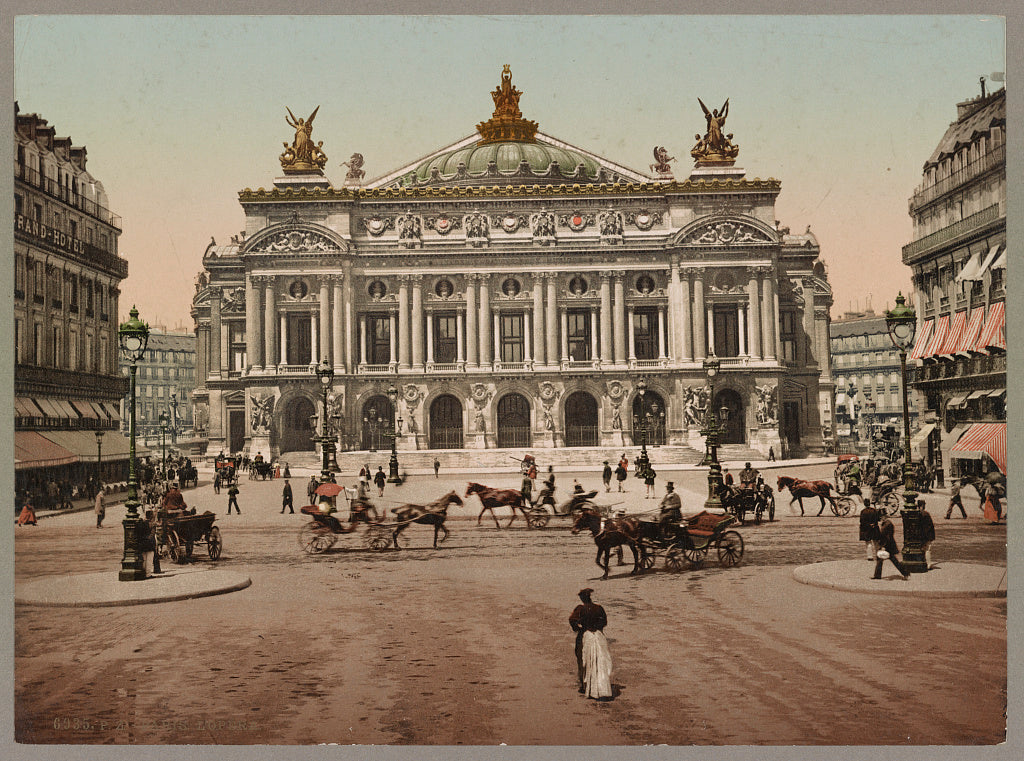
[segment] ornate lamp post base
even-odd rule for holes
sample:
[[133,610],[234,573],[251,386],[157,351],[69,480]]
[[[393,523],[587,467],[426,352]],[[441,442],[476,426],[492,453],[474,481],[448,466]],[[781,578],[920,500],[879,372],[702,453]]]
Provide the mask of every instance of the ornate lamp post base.
[[143,580],[147,578],[143,556],[141,552],[142,540],[142,520],[137,513],[138,503],[132,504],[126,503],[129,512],[122,522],[124,530],[124,550],[119,577],[119,581],[130,581]]

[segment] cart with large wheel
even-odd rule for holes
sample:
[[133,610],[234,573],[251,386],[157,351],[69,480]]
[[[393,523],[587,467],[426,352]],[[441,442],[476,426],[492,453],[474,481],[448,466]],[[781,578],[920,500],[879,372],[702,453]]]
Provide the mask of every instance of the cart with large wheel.
[[568,517],[574,518],[579,511],[585,508],[596,509],[606,511],[611,508],[598,507],[593,501],[598,492],[594,491],[575,493],[566,501],[560,505],[555,504],[553,498],[549,500],[540,499],[537,504],[529,506],[524,511],[529,528],[542,528],[548,524],[551,518]]
[[744,552],[744,541],[739,532],[728,528],[738,522],[733,514],[712,513],[704,510],[681,523],[662,524],[653,522],[641,522],[641,565],[645,570],[654,566],[657,555],[663,555],[666,569],[675,572],[682,571],[688,564],[696,569],[702,566],[711,550],[715,550],[719,564],[723,567],[733,567],[741,562]]
[[198,544],[205,544],[209,558],[214,561],[220,559],[223,543],[219,527],[215,526],[216,514],[210,510],[198,515],[187,511],[161,510],[158,514],[157,542],[160,555],[178,564],[185,564],[191,559],[194,546]]
[[898,490],[903,486],[902,482],[894,479],[888,479],[875,484],[872,488],[872,502],[875,508],[889,516],[894,516],[899,512],[903,505],[903,501]]

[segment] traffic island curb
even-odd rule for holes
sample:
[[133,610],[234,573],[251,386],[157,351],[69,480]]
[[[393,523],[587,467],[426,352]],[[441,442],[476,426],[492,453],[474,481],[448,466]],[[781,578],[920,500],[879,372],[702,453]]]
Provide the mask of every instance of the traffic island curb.
[[148,604],[183,600],[229,593],[247,588],[253,583],[248,576],[237,572],[222,570],[189,570],[174,567],[158,575],[151,575],[144,580],[125,582],[119,580],[119,570],[96,573],[52,576],[15,584],[15,604],[51,607],[104,607]]
[[873,579],[874,563],[865,559],[815,563],[796,567],[793,572],[795,580],[809,585],[851,592],[926,597],[1007,597],[1007,571],[1005,567],[970,563],[942,562],[925,573],[911,574],[909,580],[904,581],[891,563],[884,564],[882,579]]

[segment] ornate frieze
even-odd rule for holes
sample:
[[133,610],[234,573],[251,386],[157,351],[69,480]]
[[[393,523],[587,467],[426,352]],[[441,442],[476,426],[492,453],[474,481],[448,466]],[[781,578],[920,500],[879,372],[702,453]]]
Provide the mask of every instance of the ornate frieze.
[[648,231],[656,224],[662,224],[663,216],[661,212],[651,212],[646,209],[642,209],[635,212],[627,212],[625,218],[627,223],[635,226],[642,231]]
[[488,224],[488,219],[486,215],[481,213],[474,213],[465,216],[463,220],[466,232],[466,239],[469,244],[476,246],[485,245],[488,241],[489,237]]
[[623,238],[623,228],[622,215],[616,211],[608,211],[598,215],[598,220],[601,238],[601,242],[613,244],[622,242]]
[[591,225],[595,224],[595,218],[593,214],[585,213],[579,211],[576,211],[558,216],[558,224],[563,227],[567,227],[574,232],[578,232],[582,231]]
[[397,226],[400,244],[408,248],[412,248],[421,246],[422,228],[421,218],[410,211],[397,218]]
[[555,242],[555,216],[550,212],[546,211],[542,211],[535,214],[530,217],[530,223],[534,242],[544,245]]
[[736,221],[723,221],[704,225],[692,231],[681,241],[681,245],[731,245],[747,243],[773,243],[772,239],[764,232],[750,225]]
[[363,218],[361,222],[364,228],[371,236],[378,237],[382,235],[389,229],[394,229],[394,220],[390,217],[383,217],[375,215],[371,217]]
[[450,216],[446,214],[441,214],[435,217],[429,217],[426,222],[426,227],[435,231],[442,236],[449,234],[452,230],[461,228],[462,222],[460,218]]
[[224,293],[221,308],[222,313],[245,313],[245,289],[241,287],[237,287]]
[[290,231],[284,231],[268,237],[256,243],[248,252],[252,253],[259,253],[336,252],[340,250],[336,243],[323,235],[312,231],[295,229]]
[[526,215],[520,215],[508,210],[506,213],[492,216],[491,219],[492,224],[500,228],[505,232],[509,234],[515,233],[519,228],[528,226],[529,220]]

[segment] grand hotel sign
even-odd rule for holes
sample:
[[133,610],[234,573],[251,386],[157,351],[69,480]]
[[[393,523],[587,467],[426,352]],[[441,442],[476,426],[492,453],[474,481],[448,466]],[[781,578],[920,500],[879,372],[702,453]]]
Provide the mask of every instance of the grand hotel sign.
[[15,231],[49,244],[64,251],[81,255],[85,254],[87,244],[83,241],[73,237],[55,228],[47,226],[35,220],[16,213],[15,218]]

